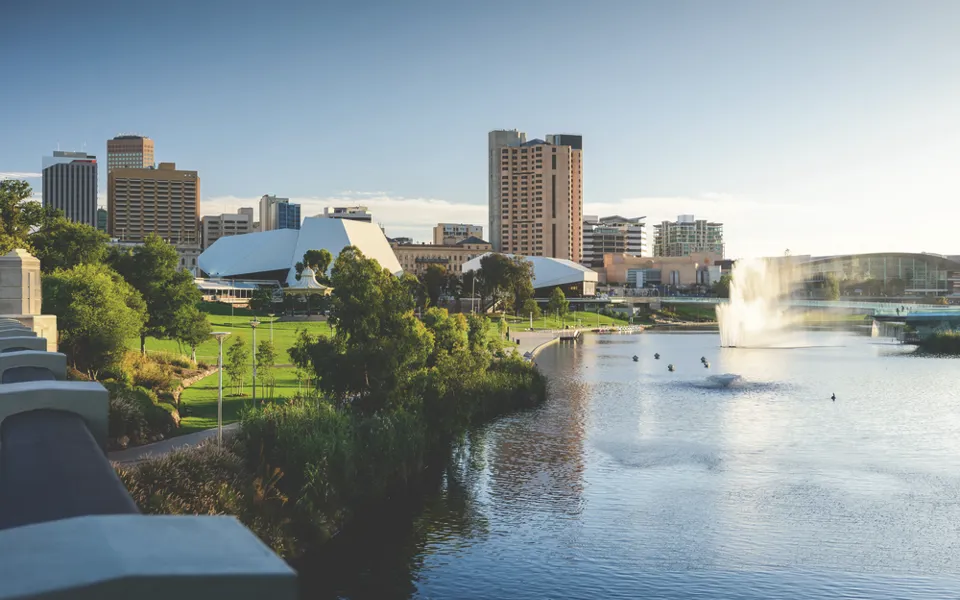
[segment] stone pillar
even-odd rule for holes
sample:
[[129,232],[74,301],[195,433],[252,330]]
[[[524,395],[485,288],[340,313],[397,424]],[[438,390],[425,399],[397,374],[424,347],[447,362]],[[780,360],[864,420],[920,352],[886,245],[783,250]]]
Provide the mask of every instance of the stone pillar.
[[47,340],[47,350],[53,352],[57,350],[57,328],[55,315],[41,315],[42,296],[41,291],[40,261],[23,249],[16,249],[0,257],[0,317],[13,318],[38,335]]

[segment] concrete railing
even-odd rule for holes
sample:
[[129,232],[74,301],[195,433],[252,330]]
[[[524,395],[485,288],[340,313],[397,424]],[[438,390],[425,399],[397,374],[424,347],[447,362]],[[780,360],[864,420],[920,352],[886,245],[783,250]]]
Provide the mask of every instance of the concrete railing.
[[12,320],[0,319],[0,600],[19,598],[174,598],[186,600],[227,597],[236,600],[268,598],[294,599],[298,592],[295,572],[234,518],[211,516],[142,516],[106,457],[109,392],[100,383],[65,381],[66,356],[39,350],[47,342]]

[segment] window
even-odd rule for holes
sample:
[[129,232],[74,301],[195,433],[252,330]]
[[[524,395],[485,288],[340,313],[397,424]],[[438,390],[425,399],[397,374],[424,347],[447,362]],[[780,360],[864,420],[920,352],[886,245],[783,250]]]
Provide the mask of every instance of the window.
[[554,154],[552,157],[552,169],[556,170],[557,168],[557,156]]

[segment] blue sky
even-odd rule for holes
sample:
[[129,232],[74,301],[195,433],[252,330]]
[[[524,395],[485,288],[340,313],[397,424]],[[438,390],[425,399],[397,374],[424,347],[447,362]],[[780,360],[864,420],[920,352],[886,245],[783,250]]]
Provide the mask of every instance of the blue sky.
[[105,140],[121,132],[139,132],[155,139],[158,160],[200,171],[205,214],[235,209],[266,193],[300,199],[309,215],[332,203],[364,201],[390,234],[429,238],[429,227],[439,221],[486,222],[486,132],[496,128],[518,128],[533,137],[562,132],[583,134],[586,212],[668,219],[685,212],[724,222],[729,256],[904,250],[960,254],[960,35],[960,2],[843,2],[597,1],[265,2],[223,1],[147,3],[8,0],[3,9],[0,63],[5,82],[0,112],[0,173],[37,173],[43,156],[54,149],[84,150],[105,158]]

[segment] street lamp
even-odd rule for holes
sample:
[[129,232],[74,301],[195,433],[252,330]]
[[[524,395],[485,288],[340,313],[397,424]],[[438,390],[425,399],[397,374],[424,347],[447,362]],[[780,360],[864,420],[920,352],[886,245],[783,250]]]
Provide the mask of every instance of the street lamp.
[[270,337],[271,345],[273,342],[273,325],[275,314],[276,313],[268,313],[268,315],[271,319],[270,324]]
[[256,360],[257,356],[256,337],[256,329],[260,322],[255,318],[249,322],[252,329],[253,349],[253,356],[252,360],[253,366],[253,389],[252,396],[253,406],[256,407],[256,377],[257,369]]
[[223,379],[222,375],[223,367],[223,341],[231,332],[212,332],[212,336],[218,340],[219,347],[218,370],[219,375],[218,380],[218,428],[217,435],[218,447],[222,445],[222,427],[223,423],[222,412],[222,387]]

